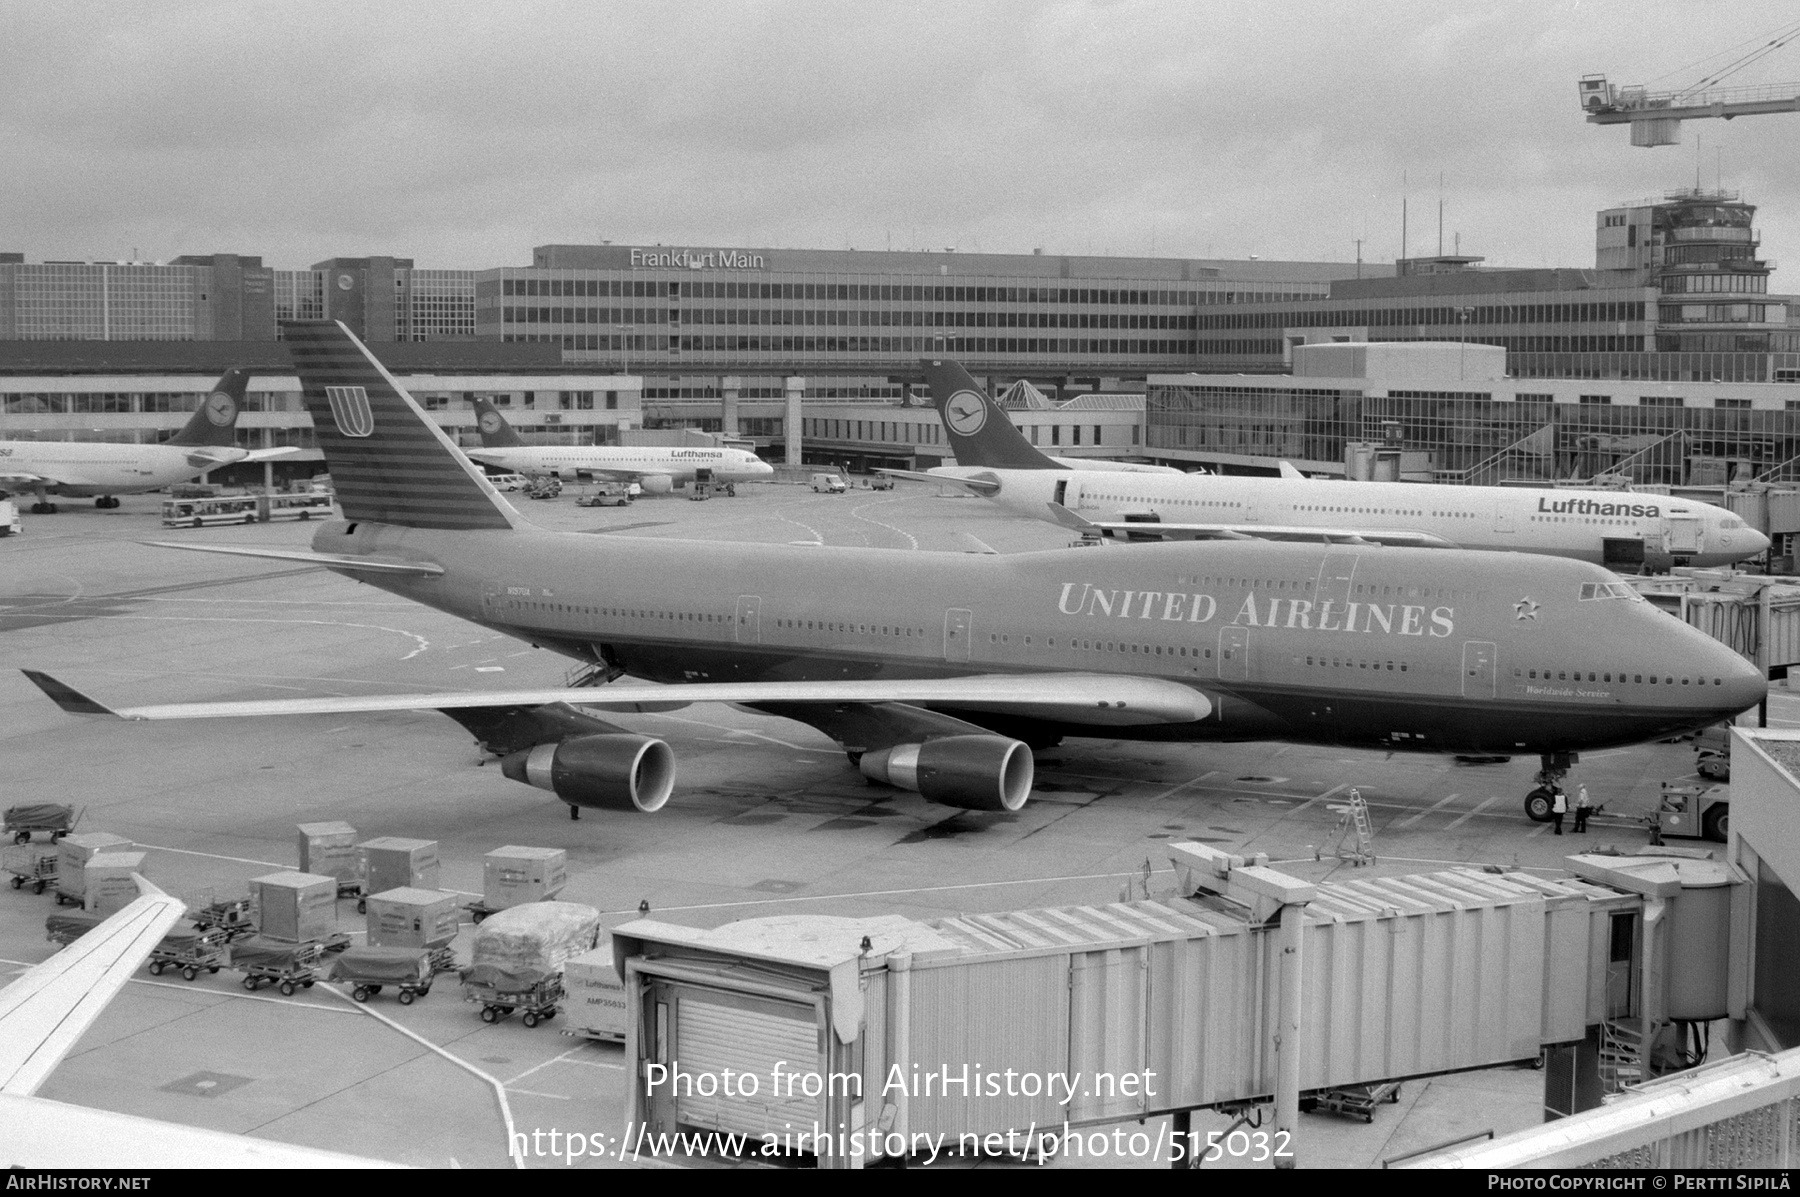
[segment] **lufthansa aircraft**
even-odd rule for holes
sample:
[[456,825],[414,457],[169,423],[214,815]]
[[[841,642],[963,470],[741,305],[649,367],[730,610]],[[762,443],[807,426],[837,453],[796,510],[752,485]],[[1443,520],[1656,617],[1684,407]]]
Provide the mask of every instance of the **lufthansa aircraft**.
[[527,446],[487,399],[473,399],[483,446],[466,454],[474,460],[515,473],[566,478],[605,476],[639,483],[647,493],[668,493],[678,483],[692,482],[699,471],[706,470],[718,482],[734,483],[773,476],[773,468],[750,451],[735,448],[701,447]]
[[1087,532],[1141,539],[1240,538],[1322,540],[1527,552],[1664,571],[1672,565],[1715,566],[1755,557],[1769,549],[1769,539],[1729,511],[1704,503],[1644,493],[1304,479],[1287,469],[1281,478],[1204,475],[1071,474],[1029,444],[960,363],[927,359],[923,367],[958,465],[921,474],[902,471],[883,472],[962,486],[1010,511],[1033,518],[1054,519]]
[[295,446],[251,451],[237,446],[234,429],[244,398],[249,371],[227,370],[187,423],[171,438],[155,445],[64,441],[0,441],[0,484],[37,493],[38,500],[31,509],[34,514],[54,514],[58,506],[46,496],[96,497],[96,508],[119,507],[116,495],[150,491],[193,478],[207,470],[244,461],[258,461],[299,451]]
[[311,551],[204,546],[209,551],[314,563],[587,663],[605,684],[592,688],[185,704],[113,710],[39,672],[29,675],[67,711],[139,719],[443,709],[503,757],[505,775],[550,790],[571,807],[655,810],[669,798],[675,765],[669,747],[574,709],[664,709],[690,701],[732,702],[809,724],[839,741],[864,775],[961,809],[1018,810],[1032,788],[1032,750],[1070,736],[1160,740],[1268,739],[1448,753],[1542,753],[1548,781],[1580,751],[1670,735],[1725,720],[1765,697],[1764,677],[1729,648],[1646,603],[1612,574],[1587,562],[1473,552],[1250,541],[1162,544],[1116,553],[1071,548],[1004,556],[606,537],[541,530],[523,519],[342,324],[297,323],[284,330],[345,518],[319,528]]

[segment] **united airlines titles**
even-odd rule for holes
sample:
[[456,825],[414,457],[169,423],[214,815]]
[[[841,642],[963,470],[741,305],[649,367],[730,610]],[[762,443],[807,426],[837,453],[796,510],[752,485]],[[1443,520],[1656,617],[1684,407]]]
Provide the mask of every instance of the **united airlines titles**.
[[[1355,632],[1445,638],[1454,634],[1454,607],[1445,606],[1430,608],[1421,605],[1348,602],[1270,597],[1259,602],[1256,594],[1247,594],[1229,623],[1235,625],[1303,630]],[[1153,619],[1172,622],[1208,623],[1221,613],[1213,596],[1196,593],[1101,589],[1089,583],[1063,583],[1058,608],[1062,615],[1120,619]]]

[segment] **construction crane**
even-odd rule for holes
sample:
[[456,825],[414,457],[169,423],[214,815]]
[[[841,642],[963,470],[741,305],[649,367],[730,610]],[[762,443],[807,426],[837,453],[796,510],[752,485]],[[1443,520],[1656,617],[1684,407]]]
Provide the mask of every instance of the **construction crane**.
[[1724,79],[1749,66],[1800,36],[1800,21],[1773,32],[1746,53],[1686,87],[1669,91],[1653,91],[1641,84],[1618,86],[1609,83],[1604,75],[1585,75],[1578,82],[1579,100],[1589,122],[1602,125],[1630,124],[1632,145],[1648,148],[1679,143],[1682,120],[1709,118],[1731,119],[1740,116],[1800,111],[1800,83],[1726,87],[1716,86]]

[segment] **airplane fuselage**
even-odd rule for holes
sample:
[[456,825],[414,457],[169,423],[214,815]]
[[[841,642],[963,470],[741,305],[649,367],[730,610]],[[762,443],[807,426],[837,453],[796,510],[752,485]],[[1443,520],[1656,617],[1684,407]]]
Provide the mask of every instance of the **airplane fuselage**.
[[[1518,559],[1487,553],[1230,542],[1145,545],[1128,554],[1069,549],[1004,557],[585,537],[537,530],[436,532],[367,523],[326,525],[314,538],[315,550],[431,561],[447,570],[441,578],[367,577],[370,583],[572,657],[609,660],[641,679],[671,683],[927,678],[976,674],[1126,673],[1176,680],[1205,694],[1212,710],[1202,722],[1104,731],[1079,723],[1007,723],[1008,734],[1135,736],[1162,739],[1281,739],[1442,752],[1553,752],[1634,742],[1716,722],[1760,700],[1765,686],[1757,671],[1723,646],[1639,599],[1604,569],[1550,558],[1522,569]],[[982,715],[939,708],[992,727]]]
[[515,446],[471,449],[466,452],[471,459],[516,473],[572,478],[583,474],[621,476],[666,476],[674,482],[691,482],[700,470],[707,470],[715,480],[736,482],[771,476],[772,468],[749,452],[734,449],[641,447]]
[[34,475],[43,482],[10,482],[14,488],[82,497],[147,492],[196,477],[204,471],[244,459],[250,451],[234,447],[186,447],[163,445],[54,441],[0,441],[0,475]]
[[1000,484],[991,501],[1019,514],[1046,519],[1047,503],[1056,502],[1091,520],[1151,515],[1166,523],[1256,524],[1424,532],[1467,549],[1533,552],[1600,564],[1608,560],[1608,549],[1640,545],[1644,564],[1658,570],[1675,565],[1720,566],[1752,556],[1767,548],[1767,539],[1730,512],[1708,504],[1661,495],[1629,492],[1185,475],[1063,473],[1059,471],[968,469],[959,472],[996,478]]

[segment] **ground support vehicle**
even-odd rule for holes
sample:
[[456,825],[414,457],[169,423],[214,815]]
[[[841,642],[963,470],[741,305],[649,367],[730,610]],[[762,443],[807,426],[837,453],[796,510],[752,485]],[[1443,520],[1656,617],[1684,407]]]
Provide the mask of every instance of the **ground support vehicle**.
[[576,499],[576,505],[582,507],[623,507],[632,505],[632,497],[628,489],[620,485],[602,485],[589,493],[583,494]]
[[554,1018],[558,1011],[563,992],[560,974],[533,970],[514,972],[489,965],[476,965],[461,971],[460,975],[464,990],[464,1000],[481,1004],[481,1021],[492,1024],[516,1011],[522,1011],[521,1022],[529,1028]]
[[18,534],[22,531],[22,525],[16,504],[7,492],[0,491],[0,538]]
[[67,946],[103,921],[105,916],[84,911],[69,913],[53,913],[46,918],[46,939],[61,946]]
[[33,887],[35,893],[41,894],[56,881],[60,852],[55,846],[29,843],[8,845],[0,855],[0,866],[11,875],[11,888],[20,889],[29,884]]
[[504,908],[489,906],[483,899],[479,899],[469,903],[463,904],[461,908],[469,912],[474,924],[479,925],[488,917]]
[[291,996],[298,988],[311,988],[322,974],[324,953],[317,941],[291,943],[254,935],[233,942],[230,947],[230,967],[244,974],[243,988],[253,992],[264,983],[278,986],[282,994]]
[[1660,843],[1664,837],[1701,838],[1722,843],[1728,839],[1729,787],[1722,785],[1697,785],[1677,786],[1664,783],[1656,812],[1648,818],[1653,843]]
[[1695,737],[1696,771],[1701,777],[1718,782],[1728,782],[1730,778],[1730,737],[1728,725],[1704,729]]
[[211,524],[255,524],[258,520],[257,499],[253,496],[232,496],[227,497],[166,500],[162,507],[162,524],[166,527],[201,527]]
[[183,922],[176,925],[150,953],[148,972],[157,976],[168,970],[178,970],[186,981],[194,981],[202,969],[211,974],[217,974],[228,961],[228,941],[220,930],[204,931],[191,923]]
[[847,485],[841,476],[835,473],[818,472],[811,474],[810,487],[813,492],[820,493],[842,494],[847,492]]
[[387,987],[395,988],[401,1005],[410,1005],[416,998],[429,995],[434,972],[432,951],[410,948],[368,946],[349,947],[337,956],[330,964],[330,980],[350,985],[353,1001],[364,1002]]
[[713,489],[713,483],[696,481],[690,484],[688,498],[692,501],[703,501],[708,500],[712,497]]
[[527,498],[535,500],[547,500],[559,497],[563,488],[560,479],[552,476],[541,480],[531,486],[527,493]]
[[888,475],[876,475],[864,481],[864,485],[869,489],[876,491],[889,491],[895,488],[895,479]]
[[1383,1102],[1398,1104],[1401,1086],[1398,1081],[1327,1089],[1307,1094],[1301,1099],[1301,1109],[1308,1112],[1319,1111],[1360,1117],[1367,1123],[1372,1123],[1376,1106]]
[[49,834],[51,844],[55,843],[70,832],[75,822],[75,814],[72,807],[60,804],[32,803],[10,807],[4,813],[4,833],[12,836],[15,843],[23,844],[29,841],[35,833],[41,832]]

